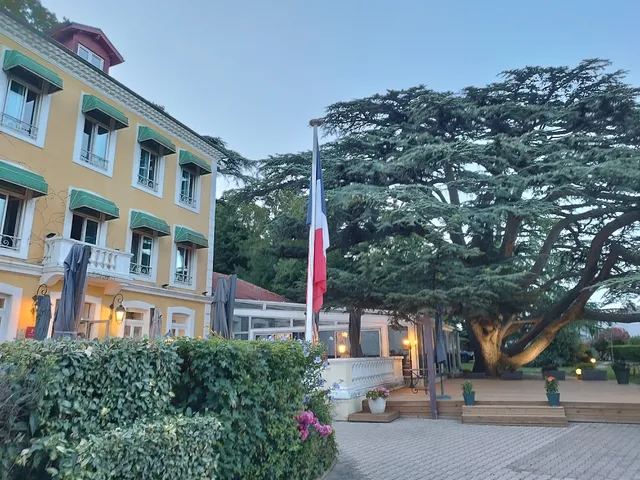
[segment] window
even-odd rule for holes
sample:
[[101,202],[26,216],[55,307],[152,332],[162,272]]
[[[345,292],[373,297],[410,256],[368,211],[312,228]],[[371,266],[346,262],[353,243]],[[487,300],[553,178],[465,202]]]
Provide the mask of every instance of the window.
[[99,229],[100,223],[98,219],[97,219],[87,217],[74,213],[72,219],[70,238],[97,246],[98,240]]
[[24,199],[0,192],[0,247],[13,250],[20,250],[20,227],[24,203]]
[[80,44],[78,46],[78,55],[102,70],[104,66],[104,59],[90,50],[86,47]]
[[127,311],[125,320],[124,331],[124,338],[141,338],[143,335],[143,327],[144,325],[143,314],[139,312],[133,312]]
[[132,235],[131,252],[134,256],[131,258],[130,271],[131,273],[136,275],[151,276],[152,266],[153,238],[151,237],[134,232]]
[[233,330],[233,338],[238,339],[244,340],[248,340],[249,336],[249,317],[242,317],[234,316],[232,324]]
[[140,155],[138,173],[138,184],[145,186],[157,192],[158,190],[158,181],[159,159],[157,155],[143,148],[140,148]]
[[194,250],[183,246],[178,246],[176,254],[175,277],[175,282],[181,284],[192,285],[192,278],[191,274],[192,270],[192,260],[194,256]]
[[182,337],[190,335],[190,317],[185,314],[174,313],[171,318],[171,323],[169,327],[169,332],[172,337]]
[[106,170],[108,165],[107,152],[109,141],[109,135],[110,131],[105,127],[85,117],[82,138],[81,155],[80,153],[81,160],[99,168]]
[[39,105],[39,93],[33,89],[19,82],[15,79],[10,79],[4,109],[2,116],[2,125],[12,129],[33,138],[37,138],[37,127],[36,127]]
[[198,176],[186,169],[182,168],[181,171],[180,202],[195,208],[197,205],[197,180]]

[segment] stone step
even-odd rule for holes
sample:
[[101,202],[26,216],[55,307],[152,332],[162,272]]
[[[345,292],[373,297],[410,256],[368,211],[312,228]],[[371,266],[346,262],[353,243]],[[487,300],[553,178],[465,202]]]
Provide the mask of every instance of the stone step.
[[464,406],[462,410],[462,423],[471,424],[502,425],[541,426],[548,426],[561,427],[568,426],[568,422],[563,407],[558,407],[527,405],[484,405],[480,406]]
[[373,414],[369,412],[359,412],[350,414],[348,418],[348,422],[355,422],[378,423],[389,423],[400,417],[400,412],[396,410],[387,410],[380,414]]

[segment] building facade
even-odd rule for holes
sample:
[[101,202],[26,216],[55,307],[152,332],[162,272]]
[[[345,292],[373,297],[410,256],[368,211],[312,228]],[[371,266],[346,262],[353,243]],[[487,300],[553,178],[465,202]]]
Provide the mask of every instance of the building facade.
[[[4,13],[0,13],[0,278],[0,342],[31,335],[37,309],[33,297],[42,292],[50,295],[53,312],[60,296],[65,258],[74,244],[89,244],[92,250],[81,333],[91,338],[110,336],[137,336],[148,334],[151,315],[158,310],[162,319],[162,334],[205,336],[210,328],[215,210],[216,165],[223,155],[198,134],[112,78],[107,71],[124,60],[99,29],[70,23],[50,36],[43,35]],[[112,313],[121,304],[127,309],[126,318],[119,324]]]

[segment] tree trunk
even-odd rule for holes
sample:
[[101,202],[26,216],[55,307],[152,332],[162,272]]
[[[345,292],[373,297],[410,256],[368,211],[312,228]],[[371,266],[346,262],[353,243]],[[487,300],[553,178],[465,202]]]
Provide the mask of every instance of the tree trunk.
[[467,322],[471,331],[470,339],[473,337],[477,346],[474,350],[475,360],[474,369],[474,373],[485,373],[489,376],[498,376],[500,362],[502,355],[500,333],[498,328],[494,328],[493,323],[489,321],[471,320]]
[[349,331],[350,353],[351,358],[359,358],[364,356],[361,346],[361,324],[362,310],[358,309],[349,309]]

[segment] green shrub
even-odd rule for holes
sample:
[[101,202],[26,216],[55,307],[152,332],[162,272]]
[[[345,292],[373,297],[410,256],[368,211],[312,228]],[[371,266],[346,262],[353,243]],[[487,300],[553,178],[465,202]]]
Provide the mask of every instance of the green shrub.
[[640,336],[634,336],[629,339],[629,344],[632,345],[640,345]]
[[45,465],[45,473],[56,474],[62,480],[106,480],[111,479],[128,480],[185,479],[215,479],[217,470],[218,442],[220,435],[220,423],[212,416],[195,416],[170,415],[148,422],[142,421],[125,428],[117,428],[98,435],[92,435],[73,446],[61,435],[41,438],[19,457],[21,463],[28,464],[32,456],[42,456],[34,464]]
[[595,365],[589,362],[583,362],[576,364],[574,369],[573,370],[575,373],[575,370],[579,368],[583,370],[591,370],[595,369]]
[[626,345],[613,345],[613,351],[614,359],[617,361],[624,361],[632,363],[640,363],[640,345],[636,344],[630,344]]
[[[196,412],[214,412],[223,424],[220,455],[220,477],[227,479],[309,478],[290,471],[293,459],[302,455],[306,457],[303,462],[319,475],[322,471],[320,466],[332,461],[335,453],[331,448],[325,456],[307,456],[303,451],[312,447],[300,439],[295,417],[303,407],[303,398],[312,381],[307,374],[318,362],[318,349],[294,341],[278,342],[259,341],[255,342],[214,339],[205,341],[177,340],[178,352],[183,359],[181,380],[175,388],[175,404],[179,408]],[[331,439],[320,439],[327,444],[335,441],[332,434]]]

